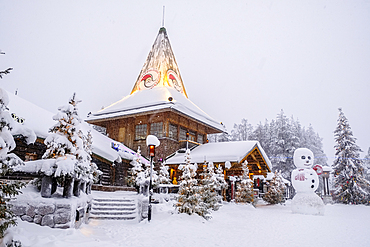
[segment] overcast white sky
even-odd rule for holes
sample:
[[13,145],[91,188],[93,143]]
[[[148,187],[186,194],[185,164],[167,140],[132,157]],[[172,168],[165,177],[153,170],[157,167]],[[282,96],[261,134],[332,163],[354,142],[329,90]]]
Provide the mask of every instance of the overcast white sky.
[[294,0],[278,1],[130,1],[102,1],[80,0],[46,1],[0,1],[0,49],[7,54],[0,56],[0,69],[15,68],[0,81],[0,87],[12,92],[18,89],[18,95],[52,112],[57,112],[57,107],[66,104],[74,91],[83,102],[79,106],[81,116],[86,116],[89,111],[94,112],[122,98],[130,93],[154,41],[162,22],[162,6],[165,5],[165,25],[189,98],[202,109],[217,120],[224,123],[229,131],[244,118],[254,125],[275,118],[282,108],[286,115],[298,118],[303,126],[311,124],[324,140],[324,148],[329,159],[334,156],[334,140],[333,134],[338,116],[338,107],[342,107],[360,147],[366,152],[370,145],[370,1],[298,1]]

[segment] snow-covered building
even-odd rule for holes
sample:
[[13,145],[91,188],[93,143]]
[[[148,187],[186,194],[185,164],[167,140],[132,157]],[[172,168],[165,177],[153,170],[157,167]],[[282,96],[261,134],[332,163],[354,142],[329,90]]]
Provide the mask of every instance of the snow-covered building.
[[[268,157],[262,148],[258,141],[239,141],[235,142],[227,142],[207,143],[194,148],[190,153],[191,163],[198,163],[198,173],[201,172],[204,163],[211,162],[217,167],[221,165],[224,170],[225,178],[236,176],[240,176],[242,173],[242,163],[247,161],[248,163],[249,174],[252,180],[254,175],[261,175],[265,177],[271,172],[271,163]],[[176,178],[176,181],[180,176],[178,169],[177,169],[179,165],[185,163],[185,153],[180,150],[171,157],[166,160],[166,164],[171,168],[170,173],[172,181]]]
[[207,134],[221,133],[224,129],[221,123],[217,122],[189,100],[167,34],[166,29],[161,27],[145,63],[130,94],[113,104],[97,112],[90,114],[87,119],[87,122],[105,128],[110,137],[134,150],[140,146],[144,157],[148,153],[145,142],[146,136],[150,134],[157,136],[162,144],[157,148],[155,159],[160,161],[185,146],[188,139],[188,145],[199,145],[207,142]]
[[[15,150],[13,150],[22,160],[27,161],[41,159],[43,154],[45,153],[46,147],[43,140],[48,136],[49,130],[56,123],[53,119],[54,114],[25,100],[20,97],[10,93],[8,93],[10,103],[8,107],[11,114],[14,120],[34,131],[37,137],[36,143],[28,145],[27,144],[21,135],[15,136],[16,146]],[[125,183],[127,168],[136,154],[134,151],[102,134],[95,130],[88,124],[85,122],[81,122],[81,131],[86,135],[89,130],[91,132],[93,143],[92,142],[93,162],[97,164],[99,168],[103,173],[101,180],[102,184],[107,185],[124,185]],[[32,171],[32,167],[26,167],[31,171]],[[148,161],[143,159],[143,163]]]

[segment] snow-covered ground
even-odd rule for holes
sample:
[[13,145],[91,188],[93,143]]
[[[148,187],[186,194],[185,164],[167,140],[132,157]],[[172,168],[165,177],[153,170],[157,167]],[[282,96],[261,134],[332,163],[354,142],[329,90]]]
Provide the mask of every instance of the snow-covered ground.
[[[97,246],[101,247],[128,246],[204,246],[316,246],[370,246],[370,229],[368,225],[370,221],[370,207],[361,205],[325,205],[325,216],[292,214],[289,201],[284,205],[266,205],[262,203],[258,204],[256,208],[250,205],[244,205],[232,203],[224,203],[220,210],[213,213],[213,218],[207,221],[197,215],[175,214],[171,202],[155,204],[151,223],[145,220],[141,222],[107,221],[91,220],[89,224],[82,225],[80,229],[54,229],[20,221],[17,226],[10,229],[9,234],[13,235],[15,240],[20,240],[23,246],[43,246],[48,247],[65,246],[72,247]],[[125,192],[105,193],[103,197],[117,196]],[[93,191],[93,196],[99,196],[102,192]]]

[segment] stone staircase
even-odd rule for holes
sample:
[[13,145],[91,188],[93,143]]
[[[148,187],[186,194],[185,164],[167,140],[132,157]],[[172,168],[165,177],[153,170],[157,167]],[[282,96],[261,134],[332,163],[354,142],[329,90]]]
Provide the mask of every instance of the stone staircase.
[[92,206],[89,217],[90,219],[109,220],[128,220],[133,221],[138,219],[137,201],[135,198],[131,198],[127,197],[128,198],[94,198],[92,202]]

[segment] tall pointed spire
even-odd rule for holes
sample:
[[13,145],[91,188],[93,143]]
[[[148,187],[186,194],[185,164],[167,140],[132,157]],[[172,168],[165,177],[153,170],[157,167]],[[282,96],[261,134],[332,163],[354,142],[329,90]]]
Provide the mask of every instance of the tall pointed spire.
[[182,93],[187,97],[187,94],[181,77],[180,72],[173,53],[167,34],[165,27],[161,27],[155,41],[144,65],[140,73],[132,91],[131,94],[137,91],[151,89],[155,87],[171,87]]

